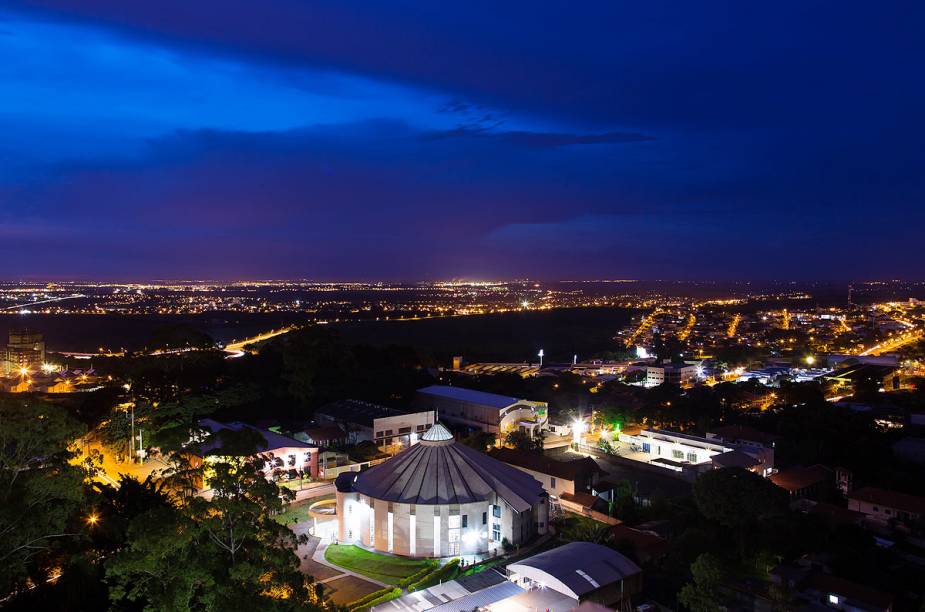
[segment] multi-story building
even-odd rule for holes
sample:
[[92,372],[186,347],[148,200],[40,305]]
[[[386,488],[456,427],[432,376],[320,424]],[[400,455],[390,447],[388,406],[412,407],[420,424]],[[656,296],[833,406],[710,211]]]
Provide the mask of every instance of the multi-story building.
[[417,442],[420,436],[436,423],[436,413],[432,410],[424,410],[411,412],[363,401],[348,399],[327,404],[316,411],[315,417],[320,425],[337,425],[345,432],[346,442],[353,443],[364,441],[373,441],[379,446],[387,446],[397,444],[407,447]]
[[544,429],[547,423],[548,407],[545,402],[538,402],[453,386],[434,385],[418,390],[416,402],[419,407],[436,411],[440,420],[502,436],[516,430],[524,431],[532,437]]
[[664,364],[660,365],[651,365],[646,367],[646,387],[653,387],[666,383],[681,386],[692,384],[697,380],[698,374],[701,370],[700,366],[691,364]]
[[620,433],[618,442],[629,447],[630,453],[625,457],[665,468],[689,479],[709,469],[728,467],[741,467],[766,477],[774,472],[774,459],[773,448],[745,438],[756,438],[761,436],[750,435],[746,432],[723,428],[705,438],[681,433],[659,430],[641,430],[636,434]]
[[45,344],[42,334],[26,329],[10,330],[8,337],[8,343],[3,353],[3,362],[2,366],[3,374],[10,375],[39,371],[45,362]]

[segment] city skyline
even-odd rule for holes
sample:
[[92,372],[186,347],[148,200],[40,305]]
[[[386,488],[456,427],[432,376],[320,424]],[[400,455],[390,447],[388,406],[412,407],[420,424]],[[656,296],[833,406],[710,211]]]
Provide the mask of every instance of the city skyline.
[[925,51],[918,33],[923,8],[896,4],[871,12],[859,4],[778,5],[769,9],[721,3],[693,6],[522,6],[418,6],[273,3],[259,10],[235,3],[128,7],[104,0],[75,5],[52,0],[8,3],[0,12],[0,126],[8,136],[0,146],[0,233],[6,279],[174,279],[309,278],[322,280],[557,279],[797,280],[857,278],[920,278],[923,257],[916,241],[925,184],[919,141],[925,134],[920,108],[925,92],[916,68]]

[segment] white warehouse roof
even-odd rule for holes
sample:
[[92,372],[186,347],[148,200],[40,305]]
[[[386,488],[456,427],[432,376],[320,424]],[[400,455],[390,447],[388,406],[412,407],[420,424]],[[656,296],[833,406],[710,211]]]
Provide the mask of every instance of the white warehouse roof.
[[640,568],[632,561],[618,552],[605,546],[588,542],[573,542],[533,556],[509,565],[507,571],[522,575],[560,592],[578,599],[600,588],[641,572]]

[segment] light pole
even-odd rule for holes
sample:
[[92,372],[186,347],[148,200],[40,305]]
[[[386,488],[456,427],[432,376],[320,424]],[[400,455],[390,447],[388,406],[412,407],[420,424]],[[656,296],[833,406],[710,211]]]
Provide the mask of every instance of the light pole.
[[540,349],[538,353],[539,360],[539,367],[542,368],[543,364],[544,350]]

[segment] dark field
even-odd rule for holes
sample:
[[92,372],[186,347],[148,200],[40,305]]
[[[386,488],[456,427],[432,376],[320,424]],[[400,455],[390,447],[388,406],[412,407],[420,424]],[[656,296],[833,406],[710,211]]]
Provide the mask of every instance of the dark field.
[[308,320],[306,315],[298,313],[278,313],[256,314],[225,312],[214,312],[200,315],[111,315],[57,314],[51,315],[37,314],[0,316],[0,345],[6,345],[7,332],[11,329],[26,327],[44,334],[48,351],[95,352],[100,346],[112,351],[122,348],[139,351],[158,329],[176,325],[188,325],[211,336],[216,341],[225,343],[289,324]]
[[621,308],[575,308],[554,310],[517,312],[476,316],[410,321],[353,322],[336,325],[347,344],[398,345],[412,346],[443,362],[455,355],[463,355],[467,361],[537,361],[537,351],[544,349],[546,363],[570,361],[576,353],[580,360],[602,352],[622,349],[613,340],[614,333],[629,323],[634,310]]
[[[570,361],[575,353],[582,359],[601,352],[620,349],[612,339],[613,335],[630,320],[634,310],[619,308],[572,308],[565,309],[406,321],[359,321],[332,325],[348,344],[395,345],[410,346],[441,361],[463,354],[467,361],[535,361],[539,349],[544,348],[547,362]],[[4,344],[9,329],[25,327],[44,333],[48,351],[96,352],[98,348],[140,350],[158,329],[183,324],[209,334],[214,340],[225,343],[289,324],[307,322],[308,316],[296,313],[250,314],[218,312],[199,315],[47,315],[37,314],[0,316],[0,344]]]

